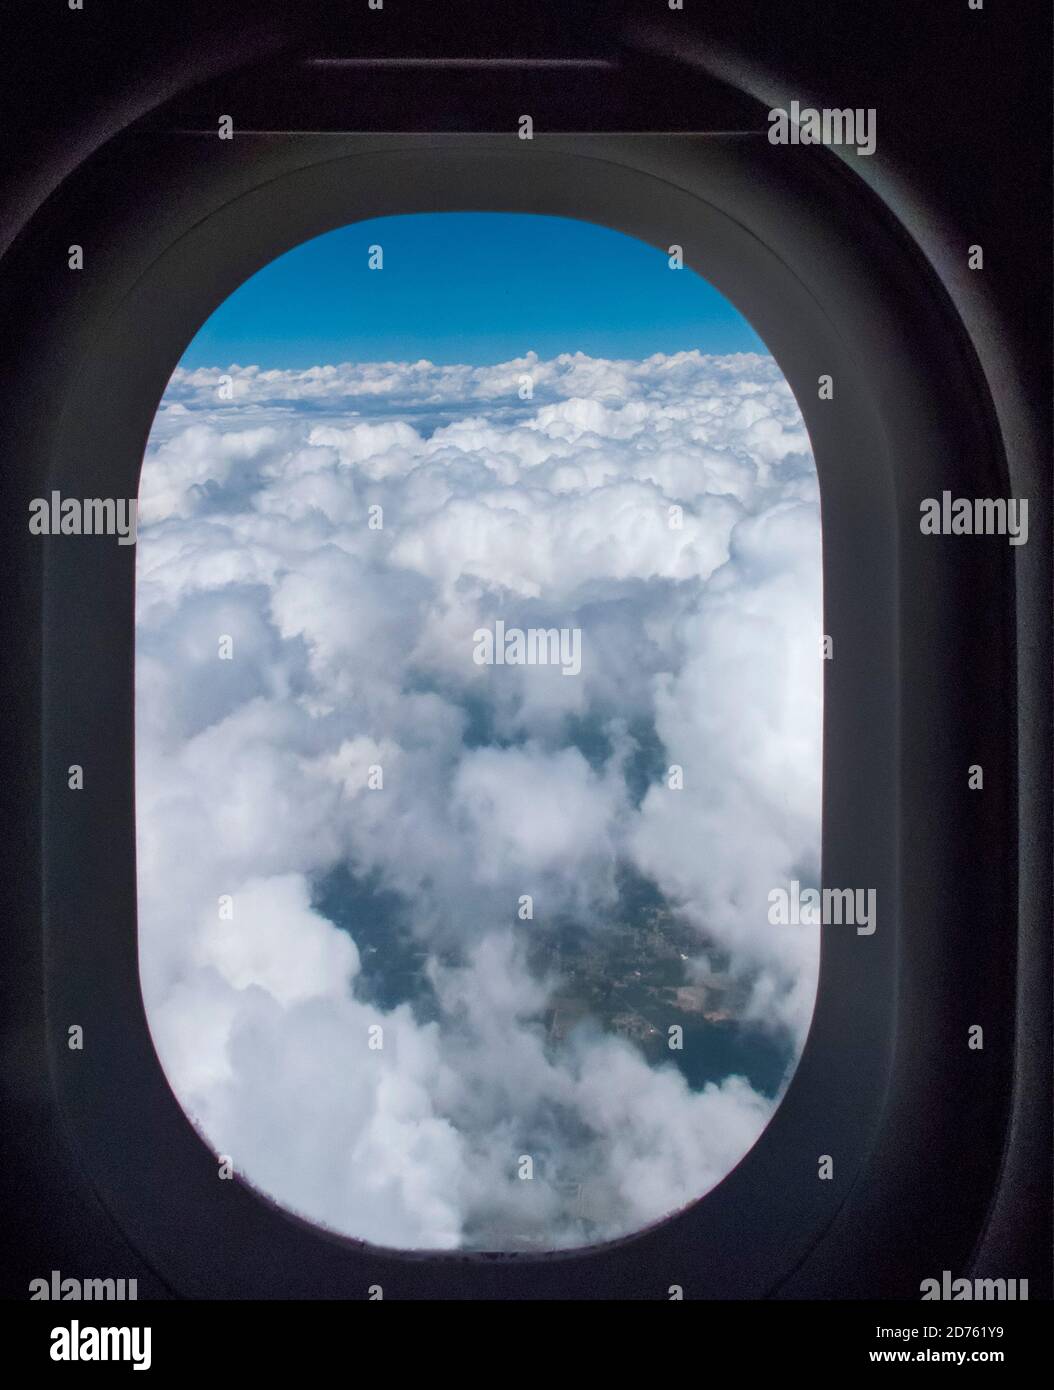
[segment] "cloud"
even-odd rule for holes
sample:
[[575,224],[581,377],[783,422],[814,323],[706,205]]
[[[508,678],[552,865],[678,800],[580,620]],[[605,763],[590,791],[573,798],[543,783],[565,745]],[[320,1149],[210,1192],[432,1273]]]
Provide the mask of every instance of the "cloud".
[[[806,1034],[816,988],[817,934],[767,923],[767,890],[818,866],[821,732],[819,514],[815,473],[797,404],[770,357],[681,354],[628,363],[571,356],[482,367],[354,363],[290,373],[235,367],[174,373],[144,460],[137,563],[137,787],[141,974],[150,1027],[172,1086],[208,1142],[269,1196],[331,1229],[396,1247],[575,1245],[636,1230],[700,1196],[740,1159],[767,1123],[775,1100],[735,1074],[691,1088],[677,1066],[569,1005],[566,957],[536,949],[564,932],[614,972],[627,882],[649,883],[663,920],[684,934],[685,982],[726,990],[714,1017],[758,1025],[792,1063]],[[582,672],[570,679],[551,666],[477,666],[472,633],[501,619],[509,626],[580,629]],[[669,765],[684,767],[683,790],[668,786]],[[223,373],[233,377],[233,401],[217,398]],[[535,900],[531,921],[517,912],[523,894]]]

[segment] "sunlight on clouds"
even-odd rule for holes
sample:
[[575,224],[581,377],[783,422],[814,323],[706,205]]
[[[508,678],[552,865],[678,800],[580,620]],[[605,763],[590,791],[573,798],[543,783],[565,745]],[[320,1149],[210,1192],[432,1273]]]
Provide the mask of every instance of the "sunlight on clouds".
[[[137,565],[137,784],[140,970],[151,1031],[172,1087],[206,1139],[263,1192],[315,1221],[360,1238],[398,1247],[570,1245],[622,1235],[685,1205],[717,1183],[757,1140],[776,1102],[737,1074],[692,1089],[672,1059],[654,1065],[634,1041],[582,1018],[557,1041],[545,1022],[563,986],[556,957],[540,974],[529,958],[530,935],[566,918],[587,942],[603,942],[629,871],[653,885],[663,912],[690,936],[685,983],[721,977],[738,1021],[759,1025],[794,1064],[816,999],[818,933],[768,924],[767,889],[819,866],[822,681],[819,501],[814,468],[799,409],[772,358],[688,353],[624,363],[573,355],[477,368],[376,362],[285,372],[236,367],[176,371],[156,420],[142,475]],[[519,627],[582,629],[582,671],[473,664],[472,633],[499,618]],[[379,1003],[373,971],[382,903],[397,903],[412,989]],[[318,906],[323,885],[343,865],[366,895],[349,929]],[[671,763],[685,767],[684,790],[671,792],[662,775]],[[520,894],[533,895],[536,921],[517,919]],[[233,402],[216,398],[222,373],[234,377]],[[537,1161],[531,1183],[516,1175],[521,1154]],[[516,395],[524,371],[535,382],[531,401]],[[232,638],[233,660],[218,659],[220,636]],[[384,1028],[384,1048],[366,1046],[374,1025]],[[233,898],[231,920],[218,917],[221,895]]]

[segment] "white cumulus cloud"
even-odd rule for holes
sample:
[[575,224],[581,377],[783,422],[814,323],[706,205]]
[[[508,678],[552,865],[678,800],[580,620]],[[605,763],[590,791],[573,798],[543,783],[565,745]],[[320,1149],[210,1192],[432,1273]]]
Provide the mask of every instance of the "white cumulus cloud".
[[[770,1118],[776,1097],[737,1073],[691,1085],[673,1052],[647,1053],[647,1038],[698,1009],[719,1026],[754,1028],[793,1063],[807,1032],[817,985],[817,933],[768,923],[767,891],[819,869],[821,712],[819,507],[814,467],[799,409],[772,358],[688,353],[636,361],[528,357],[491,367],[376,362],[277,372],[235,365],[175,373],[155,423],[143,469],[137,559],[137,793],[141,981],[153,1036],[171,1084],[203,1136],[255,1185],[291,1209],[344,1234],[404,1248],[566,1246],[627,1234],[702,1195],[745,1154]],[[682,933],[683,984],[653,989],[658,1024],[619,1001],[638,988],[632,962],[617,958],[628,883],[646,884],[659,919]],[[578,630],[582,670],[571,678],[552,665],[476,665],[472,634],[501,620],[509,627]],[[531,956],[537,940],[562,932],[613,972],[606,1023],[570,991],[567,953]],[[683,789],[669,786],[670,766],[684,768]]]

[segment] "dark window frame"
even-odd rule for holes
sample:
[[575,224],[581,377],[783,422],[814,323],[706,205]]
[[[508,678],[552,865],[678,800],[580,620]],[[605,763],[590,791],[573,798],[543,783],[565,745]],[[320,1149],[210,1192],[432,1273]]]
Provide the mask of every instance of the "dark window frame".
[[[825,625],[836,645],[825,683],[823,882],[879,889],[879,928],[874,938],[826,928],[817,1009],[805,1053],[783,1103],[755,1147],[716,1189],[682,1213],[612,1245],[551,1255],[418,1255],[378,1250],[299,1222],[242,1183],[225,1183],[169,1090],[149,1040],[139,989],[134,920],[134,553],[104,540],[64,538],[46,542],[43,708],[45,959],[52,1087],[97,1191],[125,1234],[176,1291],[202,1297],[359,1297],[378,1282],[388,1297],[663,1297],[674,1282],[690,1297],[854,1296],[879,1295],[916,1297],[919,1278],[967,1265],[998,1177],[1013,1078],[1016,941],[1013,550],[986,542],[919,536],[918,501],[951,486],[957,495],[1005,495],[1012,483],[985,381],[969,338],[936,279],[889,212],[824,151],[773,150],[762,138],[426,136],[243,137],[236,149],[212,139],[146,142],[155,161],[149,210],[133,225],[119,200],[96,209],[93,279],[55,350],[55,418],[34,495],[134,495],[147,433],[164,387],[189,338],[217,304],[259,266],[304,239],[361,217],[433,209],[532,211],[592,219],[664,248],[672,243],[755,324],[796,392],[814,446],[823,506]],[[83,1023],[89,1043],[79,1055],[65,1048],[65,1024]],[[968,763],[985,765],[985,797],[967,791]],[[966,1051],[966,1026],[986,1024],[986,1051]],[[65,768],[85,763],[85,792],[67,791]],[[817,1181],[818,1154],[835,1157],[834,1181]],[[820,373],[835,376],[834,401],[817,401]],[[1001,936],[977,923],[1006,922]]]

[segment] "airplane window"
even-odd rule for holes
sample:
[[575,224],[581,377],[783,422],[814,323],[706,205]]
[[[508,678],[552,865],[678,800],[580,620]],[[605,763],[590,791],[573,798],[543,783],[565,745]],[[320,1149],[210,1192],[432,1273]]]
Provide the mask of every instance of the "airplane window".
[[772,921],[770,893],[819,883],[822,710],[822,593],[818,484],[805,424],[780,369],[744,318],[680,257],[595,224],[535,215],[445,213],[376,218],[307,241],[251,277],[203,326],[172,377],[153,425],[141,477],[136,564],[136,775],[140,977],[152,1038],[172,1088],[218,1162],[287,1209],[340,1234],[399,1249],[532,1251],[581,1247],[632,1233],[702,1197],[744,1157],[772,1117],[802,1052],[816,996],[820,930],[807,921]]

